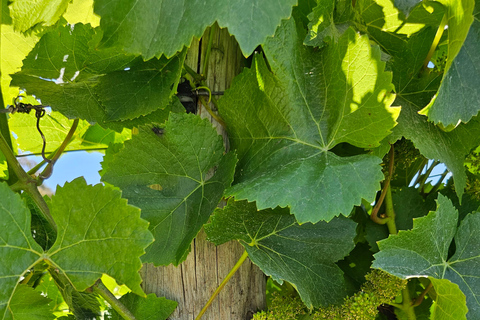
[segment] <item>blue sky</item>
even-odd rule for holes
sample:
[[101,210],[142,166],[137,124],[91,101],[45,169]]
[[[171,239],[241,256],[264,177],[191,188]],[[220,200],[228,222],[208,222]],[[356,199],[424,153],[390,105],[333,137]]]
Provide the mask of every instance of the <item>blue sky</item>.
[[[63,154],[60,159],[56,162],[52,176],[48,179],[44,181],[45,185],[54,191],[55,191],[57,185],[63,186],[67,181],[71,181],[80,176],[83,176],[86,180],[88,184],[95,184],[100,183],[100,176],[98,172],[102,168],[100,163],[103,159],[103,154],[99,152],[91,152],[79,151],[77,152],[68,152]],[[39,156],[29,156],[28,159],[37,163],[38,163],[43,159]]]

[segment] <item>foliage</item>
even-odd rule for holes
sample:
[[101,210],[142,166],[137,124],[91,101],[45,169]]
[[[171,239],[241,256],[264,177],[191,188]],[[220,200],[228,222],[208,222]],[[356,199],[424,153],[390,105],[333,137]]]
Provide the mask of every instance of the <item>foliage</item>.
[[[0,319],[99,319],[106,314],[115,319],[167,319],[177,302],[143,293],[139,271],[143,262],[165,265],[182,263],[190,252],[190,244],[203,227],[214,245],[236,240],[245,247],[245,255],[277,284],[266,309],[255,314],[256,319],[374,319],[387,309],[399,319],[480,319],[479,256],[480,112],[480,1],[344,0],[155,1],[99,0],[49,1],[3,0],[1,16],[0,108],[17,113],[0,112]],[[186,113],[177,94],[179,82],[211,93],[205,82],[211,75],[206,67],[192,66],[189,46],[196,47],[196,39],[213,39],[213,24],[229,29],[244,57],[245,67],[219,99],[199,99],[223,128],[215,128],[205,119]],[[47,179],[63,152],[98,149],[105,153],[101,172],[103,184],[90,186],[81,177],[60,187],[52,197],[42,197],[37,188]],[[45,161],[26,173],[17,160],[19,153],[41,153]],[[207,67],[214,49],[212,40],[202,42],[201,60]],[[117,299],[110,291],[121,284],[123,297]],[[224,197],[229,199],[221,209],[217,207]]]
[[[375,319],[378,313],[377,307],[383,304],[392,303],[393,299],[406,287],[406,281],[379,270],[374,270],[365,276],[366,281],[362,286],[359,292],[350,297],[344,299],[343,303],[339,305],[333,305],[323,308],[316,309],[308,315],[308,319],[317,320],[371,320]],[[254,320],[285,320],[306,319],[305,315],[309,313],[299,297],[294,295],[280,295],[276,294],[272,301],[268,312],[260,312],[254,315]]]

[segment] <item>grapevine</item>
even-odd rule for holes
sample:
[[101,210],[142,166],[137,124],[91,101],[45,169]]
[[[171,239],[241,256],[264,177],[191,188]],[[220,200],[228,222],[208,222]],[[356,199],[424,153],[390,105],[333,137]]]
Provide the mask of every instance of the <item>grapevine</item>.
[[400,295],[401,291],[406,288],[407,282],[379,270],[373,270],[365,276],[366,281],[358,292],[352,296],[345,299],[342,305],[334,305],[323,308],[316,309],[311,312],[307,311],[300,298],[293,296],[283,296],[275,295],[272,301],[268,312],[262,312],[255,314],[254,319],[257,320],[290,320],[301,319],[301,316],[310,313],[309,319],[318,320],[374,320],[378,313],[378,306],[394,303],[396,297]]
[[[394,0],[234,0],[216,1],[94,0],[30,1],[2,1],[0,79],[0,319],[135,319],[176,320],[245,319],[268,320],[375,319],[387,316],[403,320],[480,319],[479,286],[480,175],[480,31],[479,0],[398,1]],[[78,152],[99,152],[103,158],[97,181],[92,184],[82,171],[47,195],[41,192],[53,179],[79,169],[62,164]],[[36,155],[40,163],[27,164]]]

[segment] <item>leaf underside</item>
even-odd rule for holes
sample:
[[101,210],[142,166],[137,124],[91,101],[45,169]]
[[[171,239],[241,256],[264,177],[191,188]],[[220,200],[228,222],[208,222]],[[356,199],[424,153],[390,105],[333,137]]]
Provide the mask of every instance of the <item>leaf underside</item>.
[[252,262],[261,268],[264,273],[281,283],[285,280],[293,284],[298,291],[303,301],[308,308],[340,303],[346,295],[346,287],[342,270],[334,263],[347,255],[354,247],[353,241],[356,225],[352,220],[342,217],[332,219],[329,223],[321,222],[314,224],[307,223],[299,225],[288,209],[280,208],[257,211],[255,203],[229,200],[228,205],[222,209],[217,209],[209,224],[205,225],[205,230],[208,236],[208,240],[213,242],[217,245],[232,240],[239,240],[246,250]]
[[241,49],[245,56],[249,56],[259,44],[263,43],[266,37],[272,35],[282,19],[287,18],[291,15],[292,6],[296,4],[296,0],[279,1],[271,0],[255,0],[243,1],[229,0],[201,1],[181,0],[177,1],[151,0],[132,1],[128,0],[114,1],[96,0],[94,9],[96,13],[101,16],[101,26],[105,33],[101,43],[105,46],[119,46],[127,52],[134,54],[140,54],[147,60],[153,57],[159,57],[163,54],[169,58],[185,46],[189,46],[193,38],[200,38],[206,27],[217,21],[220,27],[226,27],[239,43]]
[[[379,242],[380,253],[375,254],[374,268],[379,268],[402,278],[428,276],[438,279],[447,279],[456,284],[465,295],[468,308],[467,319],[478,319],[480,315],[480,306],[478,299],[479,285],[477,279],[479,277],[480,251],[479,239],[476,235],[480,227],[480,214],[476,212],[468,215],[457,229],[458,213],[449,199],[440,194],[437,200],[437,210],[429,213],[428,216],[414,220],[414,228],[409,231],[400,231],[397,236],[392,236]],[[453,240],[455,241],[455,252],[452,257],[447,260],[449,249]]]

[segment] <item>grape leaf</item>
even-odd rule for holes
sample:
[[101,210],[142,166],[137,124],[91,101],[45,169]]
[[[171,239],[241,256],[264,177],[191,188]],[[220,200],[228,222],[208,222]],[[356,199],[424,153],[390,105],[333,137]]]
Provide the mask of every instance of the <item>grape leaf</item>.
[[[388,20],[390,16],[394,16],[393,20],[386,23],[394,30],[410,25],[406,30],[418,30],[407,38],[396,32],[388,32],[383,30],[380,21],[365,10],[362,14],[369,33],[392,57],[389,63],[394,75],[393,79],[398,95],[394,104],[402,106],[402,111],[398,120],[398,124],[393,130],[395,136],[403,136],[413,142],[416,148],[427,158],[441,160],[454,175],[456,191],[460,198],[465,187],[466,179],[463,163],[466,156],[474,146],[477,146],[480,142],[476,133],[480,133],[477,119],[466,125],[461,125],[454,132],[446,133],[430,123],[417,113],[425,104],[429,102],[432,95],[437,91],[441,75],[435,72],[420,72],[429,49],[425,44],[432,42],[436,32],[435,26],[439,23],[444,11],[441,6],[432,2],[430,6],[433,11],[427,11],[423,5],[419,5],[413,9],[408,19],[397,19],[398,11],[393,10],[383,18]],[[363,0],[364,5],[371,4],[373,8],[379,4],[372,4],[372,0]]]
[[257,56],[254,61],[252,69],[246,69],[236,79],[219,103],[219,112],[226,123],[232,147],[237,150],[239,161],[235,184],[226,192],[238,199],[255,200],[259,209],[279,206],[289,206],[299,222],[316,222],[322,219],[329,220],[340,213],[349,214],[354,204],[360,204],[361,198],[372,200],[379,187],[378,183],[383,177],[380,171],[379,158],[367,155],[340,157],[329,150],[340,143],[346,142],[362,148],[376,147],[395,124],[399,109],[389,107],[393,98],[391,81],[391,74],[381,71],[384,67],[378,47],[371,48],[367,37],[358,35],[351,29],[347,30],[338,41],[318,52],[302,45],[306,30],[292,19],[282,23],[274,38],[269,38],[264,48],[273,73],[269,72],[263,59]]
[[0,180],[8,180],[9,176],[8,165],[5,157],[3,153],[0,150]]
[[[151,320],[166,320],[176,308],[178,304],[176,301],[169,300],[162,297],[158,299],[154,293],[148,294],[146,298],[143,298],[131,293],[128,293],[120,298],[120,302],[129,310],[132,312],[136,319]],[[114,310],[112,310],[111,320],[119,320],[124,319]]]
[[69,312],[74,315],[76,319],[98,319],[101,315],[101,306],[100,301],[104,301],[95,293],[86,291],[84,292],[79,292],[70,284],[67,276],[56,270],[50,272],[60,293],[68,307]]
[[[88,122],[84,120],[80,120],[72,139],[65,150],[79,150],[105,148],[111,143],[121,143],[131,137],[131,130],[125,129],[120,134],[112,130],[103,128],[98,125],[90,126]],[[34,113],[27,114],[17,113],[10,116],[9,123],[9,128],[17,137],[16,141],[19,148],[24,152],[28,151],[34,153],[40,153],[43,147],[43,141],[37,129],[36,125],[37,119]],[[53,152],[61,145],[71,128],[73,122],[58,112],[53,111],[47,113],[40,121],[40,128],[44,135],[47,142],[45,152]]]
[[212,217],[211,222],[204,227],[209,240],[218,245],[231,240],[238,240],[245,248],[252,262],[261,268],[263,272],[281,284],[284,280],[294,284],[307,308],[322,306],[342,302],[346,294],[346,287],[342,270],[334,263],[347,255],[354,247],[353,239],[355,235],[356,224],[352,220],[342,217],[336,218],[329,222],[320,222],[316,224],[298,224],[286,208],[267,209],[258,212],[255,203],[249,203],[245,201],[234,201],[230,199],[227,206],[222,209],[217,209]]
[[82,141],[81,142],[82,147],[93,148],[92,146],[97,145],[109,146],[111,144],[123,143],[125,141],[131,139],[131,130],[125,128],[120,134],[112,130],[102,128],[100,125],[96,124],[89,127],[81,137]]
[[297,1],[293,0],[283,1],[265,0],[235,1],[237,0],[197,1],[186,0],[172,1],[143,0],[134,2],[127,0],[113,1],[95,0],[94,12],[101,16],[101,26],[105,33],[102,43],[105,47],[119,45],[126,51],[136,55],[142,54],[145,60],[163,55],[170,57],[185,46],[189,46],[193,37],[200,38],[206,27],[217,21],[220,27],[226,27],[237,40],[244,55],[248,57],[258,45],[264,42],[266,37],[273,34],[281,19],[289,17],[293,6]]
[[433,284],[435,291],[435,301],[431,309],[431,314],[430,319],[435,320],[447,320],[451,319],[460,320],[467,319],[466,315],[468,311],[466,304],[466,299],[464,295],[457,285],[445,279],[436,279],[430,276],[429,279]]
[[70,0],[16,0],[10,5],[10,11],[15,29],[24,32],[38,25],[50,26],[56,23],[66,9]]
[[[470,214],[465,218],[457,229],[458,213],[449,199],[439,194],[437,201],[437,210],[429,213],[428,216],[416,219],[412,230],[399,232],[397,236],[392,236],[379,242],[380,253],[375,254],[374,268],[379,268],[402,278],[428,276],[438,279],[447,279],[456,284],[465,295],[468,309],[467,319],[478,319],[480,315],[480,305],[478,301],[479,286],[477,279],[480,275],[479,270],[480,261],[479,240],[476,235],[480,227],[480,213]],[[451,258],[447,259],[452,240],[455,240],[455,252]]]
[[0,49],[1,55],[0,59],[1,81],[1,87],[3,99],[5,105],[12,103],[12,99],[16,97],[19,92],[19,88],[14,86],[10,87],[11,77],[10,75],[20,70],[22,66],[22,61],[35,44],[39,39],[38,37],[32,34],[28,35],[24,35],[13,30],[13,26],[2,24],[1,33],[1,45]]
[[31,232],[34,239],[43,249],[44,251],[49,249],[52,246],[56,239],[56,232],[43,215],[34,201],[29,194],[25,192],[21,195],[30,211],[31,215]]
[[10,307],[15,288],[18,287],[18,281],[21,276],[41,258],[43,252],[42,248],[38,245],[32,237],[30,229],[30,212],[18,194],[12,192],[6,183],[0,182],[0,222],[0,255],[3,259],[0,259],[0,319],[12,319]]
[[[429,120],[444,127],[454,127],[461,121],[465,123],[469,121],[473,116],[477,115],[480,109],[478,102],[480,98],[480,59],[477,54],[480,49],[480,23],[478,14],[474,21],[472,14],[475,6],[475,0],[439,0],[439,2],[445,5],[448,30],[448,58],[442,82],[437,94],[421,113],[427,115]],[[477,7],[480,2],[477,0]]]
[[[144,116],[156,113],[167,106],[176,89],[185,55],[185,51],[168,60],[164,58],[144,62],[139,58],[126,55],[116,49],[101,50],[95,49],[102,34],[98,27],[94,29],[89,25],[77,24],[73,26],[61,26],[43,36],[24,61],[23,69],[12,76],[12,84],[20,86],[40,98],[44,105],[50,105],[53,110],[59,111],[70,119],[79,118],[119,131],[126,127],[133,127],[132,121],[145,123],[150,119]],[[128,93],[128,100],[124,97]]]
[[[393,190],[392,195],[392,199],[395,215],[395,222],[398,230],[407,230],[412,228],[414,219],[423,216],[427,215],[429,211],[434,209],[435,205],[431,199],[426,200],[419,194],[419,190],[413,187]],[[374,253],[378,251],[377,241],[387,238],[389,234],[386,226],[375,223],[369,219],[366,222],[366,233],[365,237]]]
[[[29,114],[17,113],[10,116],[9,123],[10,130],[17,136],[16,141],[19,147],[23,152],[28,151],[35,153],[41,152],[43,145],[43,141],[36,127],[37,119],[33,111]],[[45,152],[53,152],[61,145],[73,124],[73,120],[68,119],[58,112],[52,111],[40,119],[40,127],[46,139],[47,143]],[[71,143],[67,146],[66,150],[85,149],[89,147],[81,146],[82,141],[81,137],[89,127],[88,121],[80,121]],[[91,148],[96,148],[100,145],[92,143]]]
[[408,16],[412,8],[413,8],[422,0],[394,0],[395,7],[396,7],[402,11],[405,15],[406,16]]
[[399,123],[394,130],[397,134],[400,134],[413,142],[415,146],[426,158],[440,160],[452,172],[455,183],[455,189],[458,196],[461,199],[466,183],[466,175],[464,165],[465,158],[472,148],[479,145],[480,141],[480,121],[476,118],[472,119],[468,124],[461,124],[451,132],[445,132],[433,124],[428,122],[426,117],[422,116],[417,113],[420,107],[409,101],[399,96],[395,102],[402,106],[402,111],[398,120]]
[[330,41],[334,40],[338,38],[340,34],[336,27],[334,22],[334,18],[335,0],[329,0],[327,1],[317,1],[317,6],[313,10],[308,16],[310,22],[308,26],[309,31],[305,39],[304,44],[311,46],[323,47],[325,41]]
[[141,116],[137,118],[131,120],[127,120],[115,122],[107,122],[102,125],[104,127],[110,128],[117,131],[127,128],[132,129],[139,126],[147,124],[156,123],[164,123],[168,118],[170,112],[180,113],[184,113],[185,111],[184,107],[176,96],[173,96],[171,101],[165,106],[161,107],[155,111],[145,116]]
[[50,310],[55,314],[59,315],[68,312],[68,306],[62,296],[62,295],[53,278],[50,274],[45,274],[47,275],[43,276],[40,282],[36,287],[35,290],[42,294],[42,295],[47,297],[51,300],[49,304]]
[[1,0],[1,10],[2,10],[1,14],[0,23],[4,25],[8,25],[12,24],[12,20],[10,15],[10,11],[8,5],[8,0]]
[[[236,158],[232,152],[224,156],[223,140],[209,122],[191,114],[177,114],[171,113],[165,125],[160,128],[140,127],[138,134],[125,143],[125,148],[118,152],[109,163],[101,164],[106,168],[102,180],[118,187],[123,191],[123,196],[132,204],[142,209],[142,217],[151,222],[150,228],[156,240],[148,249],[142,261],[165,265],[171,263],[177,265],[185,259],[193,239],[213,211],[223,195],[224,190],[232,181]],[[215,168],[215,175],[210,174],[212,168]]]
[[4,182],[0,184],[0,193],[2,201],[0,205],[0,255],[5,258],[0,260],[0,315],[2,319],[9,317],[7,309],[13,301],[12,294],[21,275],[41,260],[48,260],[67,276],[72,284],[81,291],[92,285],[104,273],[110,274],[120,281],[124,282],[136,293],[143,294],[139,285],[141,281],[138,271],[142,265],[139,258],[144,249],[152,240],[152,236],[147,230],[147,223],[139,218],[139,210],[126,205],[126,201],[120,198],[120,192],[98,185],[93,187],[88,185],[80,178],[57,189],[57,193],[52,199],[51,210],[58,227],[58,236],[54,245],[46,254],[32,237],[30,230],[30,213],[19,196],[13,193]]
[[100,26],[100,17],[94,14],[93,10],[93,6],[94,0],[72,0],[68,6],[66,11],[63,16],[67,20],[69,24],[78,24],[76,23],[90,24],[94,27]]
[[140,116],[144,116],[158,109],[158,106],[166,106],[175,92],[180,79],[183,62],[187,51],[183,51],[183,53],[168,60],[164,57],[160,59],[153,59],[147,62],[142,61],[129,67],[129,70],[114,71],[100,78],[96,91],[99,96],[101,103],[105,105],[106,116],[105,121],[117,121],[130,120]]
[[428,103],[431,97],[437,90],[439,86],[432,86],[432,79],[440,78],[433,82],[433,84],[439,83],[441,78],[437,74],[424,72],[419,75],[430,48],[424,44],[432,43],[445,12],[444,6],[436,2],[421,3],[413,9],[407,19],[400,11],[395,8],[390,0],[360,0],[356,6],[357,16],[362,18],[358,22],[359,28],[364,28],[371,38],[375,40],[389,56],[387,64],[393,73],[393,81],[397,95],[416,94],[420,91],[422,96],[426,96],[424,103]]
[[49,320],[57,318],[51,312],[49,304],[51,300],[43,296],[31,287],[22,284],[17,286],[9,304],[9,308],[11,312],[11,317],[7,316],[1,319],[29,320]]
[[143,296],[143,291],[140,287],[141,279],[137,271],[141,268],[141,262],[139,258],[144,252],[144,248],[148,246],[153,240],[151,233],[147,229],[148,223],[140,218],[140,210],[126,204],[126,200],[120,198],[120,192],[101,185],[88,186],[83,178],[78,178],[62,187],[57,189],[51,201],[51,213],[58,227],[57,240],[47,253],[51,262],[58,268],[61,273],[66,275],[77,291],[82,291],[90,286],[105,273],[124,283],[135,293]]

